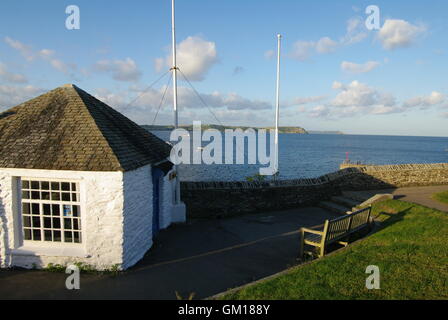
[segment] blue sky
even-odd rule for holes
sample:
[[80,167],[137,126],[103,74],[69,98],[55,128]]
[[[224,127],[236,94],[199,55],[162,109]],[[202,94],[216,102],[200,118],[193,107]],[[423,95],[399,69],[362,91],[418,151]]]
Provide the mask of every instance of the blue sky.
[[[364,134],[447,136],[448,104],[447,65],[448,44],[446,40],[448,3],[444,0],[422,1],[330,1],[253,0],[236,1],[177,0],[177,38],[180,67],[217,117],[225,125],[273,126],[275,93],[276,49],[276,33],[283,34],[281,108],[281,126],[301,126],[310,130],[341,130],[347,133]],[[169,79],[169,74],[147,92],[142,91],[170,68],[167,59],[170,52],[171,2],[167,0],[135,1],[16,1],[1,1],[0,8],[0,111],[66,83],[73,83],[104,101],[140,124],[151,124]],[[179,81],[180,121],[186,125],[197,119],[205,123],[217,123],[213,115],[202,104],[185,82]],[[368,30],[364,23],[367,17],[365,10],[368,5],[376,5],[380,10],[380,30]],[[77,5],[80,10],[80,30],[66,30],[67,5]],[[156,120],[157,124],[172,123],[170,88]],[[140,95],[139,99],[130,105],[131,100]]]

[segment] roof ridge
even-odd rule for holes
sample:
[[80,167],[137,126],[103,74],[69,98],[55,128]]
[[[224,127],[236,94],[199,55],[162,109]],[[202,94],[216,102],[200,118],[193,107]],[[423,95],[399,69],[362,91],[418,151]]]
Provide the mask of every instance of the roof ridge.
[[102,131],[99,127],[97,122],[89,109],[87,105],[82,98],[78,91],[79,90],[91,96],[91,95],[86,92],[78,87],[72,84],[67,84],[62,86],[63,87],[71,89],[76,95],[83,105],[86,113],[87,112],[89,114],[92,121],[99,134],[102,136],[108,147],[112,153],[115,159],[116,163],[120,169],[124,171],[124,169],[121,164],[118,158],[118,157],[111,146],[108,140],[104,135]]

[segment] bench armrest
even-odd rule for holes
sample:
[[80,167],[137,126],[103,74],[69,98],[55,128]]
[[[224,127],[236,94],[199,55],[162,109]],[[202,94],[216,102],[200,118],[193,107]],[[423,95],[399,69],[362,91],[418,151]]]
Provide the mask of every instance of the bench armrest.
[[306,233],[310,233],[319,235],[323,235],[325,233],[322,231],[320,231],[307,228],[301,228],[302,231]]

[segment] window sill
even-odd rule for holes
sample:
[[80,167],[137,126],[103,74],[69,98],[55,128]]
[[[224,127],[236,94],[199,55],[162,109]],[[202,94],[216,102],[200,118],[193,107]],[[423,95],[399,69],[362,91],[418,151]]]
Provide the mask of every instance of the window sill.
[[69,257],[88,257],[88,256],[84,248],[64,247],[43,247],[26,245],[15,249],[11,249],[11,254],[21,256],[48,256]]

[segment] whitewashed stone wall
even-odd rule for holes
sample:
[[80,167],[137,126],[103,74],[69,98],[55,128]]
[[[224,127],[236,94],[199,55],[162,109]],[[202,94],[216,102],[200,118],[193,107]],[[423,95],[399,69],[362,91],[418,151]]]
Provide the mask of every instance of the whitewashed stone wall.
[[[3,267],[16,266],[28,268],[36,267],[40,268],[46,266],[50,263],[64,265],[76,262],[81,262],[100,270],[108,269],[116,265],[123,266],[123,206],[124,202],[123,193],[123,172],[85,172],[14,169],[0,169],[0,262]],[[14,186],[17,177],[29,177],[47,179],[75,180],[80,183],[82,208],[81,212],[82,224],[82,244],[68,245],[44,242],[24,247],[21,242],[18,209],[13,207],[17,204]]]
[[126,269],[138,262],[150,248],[152,244],[153,193],[151,166],[147,165],[136,170],[124,173],[124,231],[123,254],[123,268]]

